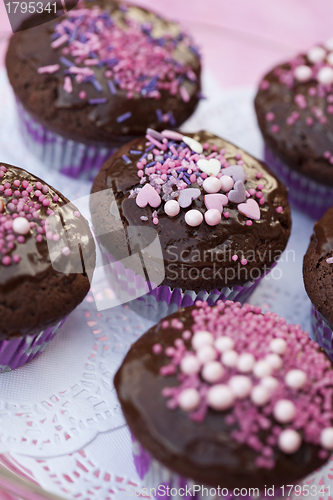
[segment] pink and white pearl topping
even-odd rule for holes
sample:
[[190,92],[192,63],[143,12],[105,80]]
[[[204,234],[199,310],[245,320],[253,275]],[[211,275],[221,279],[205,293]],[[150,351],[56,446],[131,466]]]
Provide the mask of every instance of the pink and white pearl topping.
[[157,356],[163,356],[170,361],[159,370],[163,376],[174,375],[178,380],[178,385],[164,388],[162,393],[167,399],[167,405],[171,410],[178,408],[188,413],[192,420],[202,422],[208,412],[223,412],[223,417],[230,428],[230,434],[235,441],[246,444],[257,452],[256,466],[271,469],[275,466],[274,453],[275,446],[288,455],[296,453],[304,442],[320,446],[319,456],[324,459],[328,456],[328,450],[333,450],[333,403],[332,396],[333,372],[331,364],[318,345],[312,341],[299,325],[287,325],[284,319],[273,313],[262,314],[260,308],[246,304],[242,306],[238,303],[219,301],[215,307],[211,307],[205,302],[198,301],[191,312],[192,320],[186,320],[186,327],[179,319],[163,320],[162,329],[175,329],[180,333],[172,346],[156,349],[154,344],[152,351]]
[[[260,219],[260,206],[266,203],[264,194],[265,184],[261,180],[247,191],[245,185],[247,181],[243,167],[244,163],[241,153],[235,153],[234,158],[226,157],[226,150],[209,143],[202,144],[197,140],[167,129],[160,133],[148,128],[146,138],[146,148],[137,162],[137,174],[141,186],[133,189],[130,193],[130,198],[136,198],[136,203],[141,209],[149,206],[154,209],[153,223],[158,225],[159,219],[164,213],[170,217],[176,217],[183,209],[187,210],[184,217],[188,226],[195,227],[205,223],[209,226],[215,226],[229,218],[231,209],[236,209],[246,218],[245,225],[251,226],[253,222]],[[202,200],[206,209],[202,211],[202,203],[197,207],[193,205],[198,198]],[[258,171],[257,179],[262,179],[262,173]],[[284,209],[280,207],[275,211],[280,214]],[[148,217],[144,215],[141,219],[148,222]],[[127,156],[123,155],[125,162],[130,162]],[[141,151],[134,151],[136,155]]]
[[[286,124],[292,127],[296,123],[304,122],[307,127],[312,127],[317,123],[324,125],[328,122],[329,117],[333,114],[333,65],[332,38],[321,46],[313,46],[305,55],[299,55],[290,61],[285,65],[276,67],[273,71],[274,77],[282,84],[296,92],[299,87],[299,92],[294,95],[294,102],[290,106],[290,113],[286,120]],[[274,109],[267,112],[265,117],[271,132],[278,134],[280,131],[280,125],[275,122],[276,118],[276,110]],[[323,150],[322,155],[329,163],[333,164],[333,151]],[[263,80],[260,86],[261,90],[269,93],[272,86],[268,80]]]
[[[46,240],[58,241],[61,235],[51,232],[48,217],[54,215],[54,211],[50,207],[56,207],[58,202],[62,201],[57,194],[51,192],[48,186],[37,180],[32,180],[29,177],[25,178],[15,174],[15,167],[8,169],[4,165],[0,165],[0,263],[4,266],[16,265],[20,263],[22,258],[20,250],[20,246],[26,242],[28,238],[34,238],[37,244],[41,243]],[[65,256],[70,254],[70,250],[68,247],[68,252],[63,252]],[[80,215],[78,211],[76,217]]]

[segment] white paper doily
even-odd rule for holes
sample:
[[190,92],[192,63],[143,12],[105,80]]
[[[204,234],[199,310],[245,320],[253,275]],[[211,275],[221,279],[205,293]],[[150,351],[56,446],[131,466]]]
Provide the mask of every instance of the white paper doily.
[[[27,469],[42,487],[70,499],[91,500],[123,499],[127,497],[126,486],[141,486],[132,461],[130,437],[119,407],[112,382],[115,373],[131,343],[153,324],[123,306],[98,312],[91,293],[86,299],[70,316],[58,335],[41,357],[20,369],[0,375],[0,453],[9,453],[18,464]],[[293,230],[287,249],[273,272],[264,278],[249,302],[268,310],[272,310],[285,317],[288,322],[299,323],[307,331],[310,326],[310,303],[304,290],[302,278],[302,262],[313,227],[313,221],[298,211],[293,211]],[[183,126],[184,131],[207,129],[235,143],[260,158],[262,153],[262,142],[256,122],[253,106],[254,91],[245,87],[224,93],[209,75],[204,76],[204,93],[210,98],[202,101],[194,116]],[[42,170],[43,166],[26,149],[19,138],[14,108],[14,99],[5,74],[3,71],[0,75],[0,93],[2,100],[2,118],[0,122],[0,161],[18,165],[38,175],[57,188],[73,201],[90,193],[90,184],[85,181],[77,181]],[[307,479],[314,484],[331,484],[333,497],[333,478],[330,461],[321,471]],[[104,278],[99,271],[93,286],[103,291],[100,280]],[[330,494],[326,493],[322,498],[327,500]],[[98,291],[96,298],[103,294]]]

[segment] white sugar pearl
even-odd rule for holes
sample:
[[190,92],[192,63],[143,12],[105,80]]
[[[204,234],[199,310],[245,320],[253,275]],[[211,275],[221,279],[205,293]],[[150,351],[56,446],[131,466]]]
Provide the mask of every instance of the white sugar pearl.
[[234,186],[234,182],[232,178],[230,176],[224,175],[220,178],[221,188],[222,191],[226,192],[230,191],[233,187]]
[[232,350],[228,350],[224,352],[223,352],[221,356],[221,360],[224,365],[231,368],[231,367],[235,367],[237,364],[238,358],[238,354],[236,351]]
[[324,60],[326,55],[326,51],[324,48],[317,46],[310,49],[307,54],[308,59],[313,63],[320,62]]
[[253,368],[253,372],[256,377],[260,378],[265,377],[271,375],[272,371],[272,367],[268,362],[264,360],[259,360],[261,361],[256,362]]
[[211,361],[207,363],[206,363],[203,368],[201,373],[204,380],[210,383],[215,383],[221,380],[224,374],[224,369],[220,362],[216,361]]
[[199,372],[200,370],[201,364],[197,357],[193,355],[186,355],[182,360],[180,364],[180,369],[183,373],[187,375],[191,375]]
[[331,65],[333,66],[333,52],[330,52],[327,57],[327,62]]
[[280,423],[286,423],[290,422],[295,419],[296,413],[296,408],[293,402],[289,400],[285,399],[280,399],[275,405],[273,410],[273,414],[276,420]]
[[320,439],[321,444],[324,448],[329,450],[333,450],[333,427],[327,427],[321,432]]
[[250,353],[242,353],[239,357],[237,363],[237,369],[242,373],[247,373],[251,372],[255,364],[255,360],[254,356]]
[[233,406],[234,401],[235,397],[231,389],[227,385],[221,384],[217,384],[210,388],[207,392],[207,402],[210,407],[216,410],[223,411],[228,409]]
[[270,351],[274,352],[281,355],[285,353],[287,346],[287,344],[285,340],[281,338],[276,338],[270,341],[269,347]]
[[312,76],[312,71],[310,67],[309,66],[301,65],[297,67],[296,67],[294,71],[294,76],[296,80],[303,82],[308,81]]
[[275,390],[279,385],[279,383],[277,379],[271,376],[267,376],[269,377],[263,377],[260,382],[261,385],[265,387],[271,391]]
[[200,401],[200,397],[199,393],[196,389],[192,388],[187,388],[189,389],[185,389],[179,394],[178,399],[178,403],[181,409],[188,412],[194,410],[199,405]]
[[200,362],[203,363],[207,363],[207,362],[216,360],[217,356],[217,351],[212,346],[208,345],[201,347],[197,352],[197,356]]
[[270,399],[270,393],[268,388],[262,385],[256,385],[252,390],[251,395],[251,399],[253,403],[257,406],[262,406],[266,404]]
[[279,369],[282,367],[283,363],[282,359],[281,358],[278,354],[274,353],[270,354],[268,354],[265,359],[266,362],[274,369]]
[[327,67],[323,67],[318,71],[317,78],[318,82],[325,85],[329,85],[333,83],[333,68]]
[[185,213],[185,221],[189,226],[194,227],[198,226],[202,223],[203,219],[203,215],[199,210],[193,209]]
[[214,226],[218,224],[221,220],[221,213],[216,209],[210,209],[205,212],[204,216],[206,223],[210,226]]
[[307,376],[305,372],[301,370],[297,369],[293,369],[288,372],[285,377],[285,382],[288,386],[293,388],[298,389],[302,388],[305,384],[307,380]]
[[325,45],[326,48],[331,51],[332,50],[333,52],[333,38],[331,38],[327,40],[324,45]]
[[278,445],[281,451],[282,451],[287,454],[292,454],[296,452],[300,448],[302,441],[300,434],[296,431],[292,429],[284,429],[280,434],[278,440]]
[[189,146],[191,150],[198,154],[201,154],[203,151],[203,147],[201,143],[192,138],[187,136],[183,136],[182,140]]
[[252,383],[249,377],[242,375],[235,375],[237,376],[232,376],[229,381],[229,385],[237,398],[242,399],[247,397],[250,395],[252,388]]
[[201,330],[195,333],[192,338],[192,347],[196,350],[206,345],[212,345],[214,342],[214,337],[210,332]]
[[221,188],[221,180],[216,177],[213,176],[206,178],[203,183],[203,187],[206,192],[212,194],[217,193]]
[[13,227],[14,232],[18,234],[23,235],[27,234],[30,230],[30,226],[29,222],[26,218],[22,217],[17,217],[17,218],[13,220],[12,229]]
[[177,216],[180,210],[180,206],[179,203],[175,200],[168,200],[165,204],[164,209],[165,213],[169,216],[172,217]]
[[227,336],[221,336],[216,339],[214,344],[216,349],[221,353],[228,350],[232,350],[235,344],[233,339]]

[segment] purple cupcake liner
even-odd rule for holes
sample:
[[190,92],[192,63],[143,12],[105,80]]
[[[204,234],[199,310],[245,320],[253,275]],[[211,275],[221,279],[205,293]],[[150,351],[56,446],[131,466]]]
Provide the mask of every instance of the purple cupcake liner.
[[51,169],[74,178],[84,178],[89,180],[93,180],[106,160],[118,149],[101,146],[91,145],[68,139],[46,128],[24,109],[21,103],[16,98],[17,111],[18,109],[20,131],[25,142],[30,151],[46,166]]
[[32,360],[44,351],[47,346],[55,336],[64,322],[66,318],[55,325],[46,329],[38,334],[21,337],[0,341],[0,373],[10,371],[20,367]]
[[329,324],[324,318],[318,311],[312,303],[311,315],[311,319],[312,333],[311,338],[319,344],[325,351],[331,361],[333,361],[333,334],[332,329]]
[[105,273],[112,289],[121,304],[126,303],[129,307],[140,315],[154,321],[158,321],[162,318],[174,313],[181,307],[186,307],[191,306],[198,300],[207,301],[209,305],[214,305],[219,300],[225,301],[230,300],[245,303],[261,281],[272,269],[276,265],[275,261],[268,270],[259,277],[242,285],[238,285],[231,288],[225,287],[220,290],[215,289],[210,291],[203,290],[198,293],[192,290],[188,290],[184,291],[180,288],[174,288],[164,285],[157,286],[156,284],[145,280],[141,275],[136,274],[133,270],[125,268],[122,262],[115,260],[109,252],[99,243],[103,261]]
[[274,173],[288,189],[288,194],[289,202],[291,203],[311,217],[317,220],[323,216],[327,209],[333,205],[333,187],[324,185],[313,180],[297,172],[285,164],[265,145],[264,155],[265,161],[269,167]]
[[220,489],[209,486],[196,483],[192,479],[186,478],[172,471],[156,460],[145,450],[137,439],[131,433],[133,458],[135,467],[142,482],[143,488],[147,489],[149,495],[159,499],[164,499],[181,500],[185,498],[199,500],[211,500],[219,498],[223,500],[236,500],[241,498],[245,500],[260,500],[268,498],[275,499],[281,498],[281,495],[275,494],[281,490],[276,488],[273,496],[262,494],[258,496],[247,495],[244,487],[243,492],[245,495],[237,491],[221,487]]

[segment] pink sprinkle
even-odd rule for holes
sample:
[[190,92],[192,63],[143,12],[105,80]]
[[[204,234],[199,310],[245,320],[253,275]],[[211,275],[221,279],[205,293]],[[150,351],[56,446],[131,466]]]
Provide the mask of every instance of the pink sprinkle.
[[76,210],[76,211],[73,212],[73,215],[77,218],[79,218],[81,216],[80,212]]
[[264,204],[266,200],[265,201],[265,197],[263,197],[259,200],[259,204],[262,205]]
[[152,349],[154,354],[158,354],[162,352],[162,348],[161,344],[155,343],[157,344],[154,344]]
[[53,199],[54,202],[57,202],[59,200],[59,196],[58,195],[54,195],[52,199]]
[[60,237],[60,235],[58,234],[54,234],[53,237],[53,241],[59,241]]
[[279,126],[280,125],[274,124],[271,126],[271,131],[274,133],[278,133],[280,129]]
[[154,217],[153,220],[153,224],[156,225],[157,225],[159,221],[157,217]]
[[14,180],[13,184],[15,187],[19,187],[20,185],[20,181],[18,180]]
[[247,260],[245,259],[243,259],[240,261],[242,265],[246,265],[247,264]]
[[4,266],[9,266],[11,263],[11,257],[9,256],[5,256],[1,259],[3,260],[1,261]]
[[256,197],[260,199],[261,198],[263,197],[263,193],[260,191],[259,190],[256,194]]
[[265,186],[264,185],[259,183],[257,186],[258,191],[259,190],[263,190]]
[[280,206],[276,208],[276,212],[279,213],[281,213],[283,211],[283,207],[281,206]]
[[62,45],[68,40],[69,36],[70,35],[64,34],[55,40],[51,43],[51,47],[54,49],[56,49]]
[[38,73],[40,74],[47,73],[51,74],[54,73],[60,69],[60,68],[59,64],[53,64],[55,65],[50,65],[38,68]]
[[256,190],[252,188],[249,189],[249,194],[252,196],[256,194]]
[[272,112],[268,112],[265,117],[267,122],[273,121],[275,117],[275,114]]
[[230,213],[228,212],[226,212],[223,214],[225,218],[229,218],[230,217]]
[[237,261],[238,260],[238,256],[239,255],[235,254],[231,257],[233,261]]
[[260,172],[259,171],[256,175],[257,180],[258,179],[262,178],[263,174]]
[[39,243],[43,241],[43,236],[41,234],[37,234],[36,238],[35,238],[38,243],[39,241]]
[[189,102],[190,98],[190,96],[186,88],[183,85],[179,87],[179,91],[182,99],[184,102]]
[[13,254],[12,257],[13,262],[15,263],[19,263],[21,259],[21,257],[17,254]]
[[12,190],[10,189],[5,189],[4,192],[5,196],[9,196],[8,197],[12,196]]
[[64,247],[62,250],[62,254],[65,256],[69,256],[71,253],[70,249],[68,248],[70,247]]
[[63,89],[68,93],[72,93],[73,89],[72,81],[70,77],[69,76],[65,76],[64,81]]
[[168,320],[164,320],[161,325],[163,329],[165,329],[169,327],[169,322]]
[[250,220],[247,220],[245,224],[248,226],[250,226],[254,223]]
[[87,95],[85,91],[83,91],[83,90],[79,92],[79,97],[82,101],[83,100],[85,99]]
[[50,205],[50,200],[46,199],[45,198],[42,202],[42,205],[46,207]]

